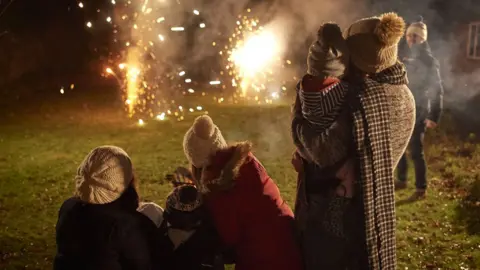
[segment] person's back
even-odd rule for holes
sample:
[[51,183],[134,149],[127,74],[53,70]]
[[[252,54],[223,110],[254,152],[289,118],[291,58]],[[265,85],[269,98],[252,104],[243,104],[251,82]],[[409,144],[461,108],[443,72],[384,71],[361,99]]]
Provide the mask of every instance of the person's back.
[[414,98],[409,88],[405,85],[389,85],[383,89],[383,90],[389,103],[388,113],[390,132],[390,143],[392,151],[392,166],[394,168],[402,156],[410,138],[415,117]]
[[104,146],[96,148],[90,152],[79,167],[75,179],[75,195],[64,202],[60,210],[56,230],[57,253],[54,260],[54,270],[118,270],[122,269],[143,270],[155,269],[157,267],[156,260],[161,254],[156,245],[156,227],[152,221],[137,211],[139,198],[135,185],[131,161],[127,154],[120,148],[112,146]]
[[119,210],[119,202],[102,205],[87,204],[76,198],[71,198],[64,202],[59,213],[59,219],[57,225],[57,255],[54,262],[54,269],[58,270],[77,269],[151,269],[150,250],[144,247],[153,245],[144,242],[145,246],[140,245],[147,237],[134,238],[141,232],[154,237],[156,228],[150,220],[134,210],[128,212]]
[[[223,239],[227,240],[227,245],[235,246],[236,254],[236,269],[246,269],[250,270],[259,269],[300,269],[301,263],[293,232],[293,212],[281,197],[278,187],[268,175],[265,169],[250,152],[250,147],[246,144],[240,144],[229,149],[218,151],[212,158],[212,167],[218,166],[225,169],[225,164],[238,157],[238,160],[233,162],[238,169],[238,173],[234,180],[235,185],[231,190],[212,194],[207,198],[207,205],[211,211],[215,222]],[[229,211],[230,215],[224,215],[225,211]]]

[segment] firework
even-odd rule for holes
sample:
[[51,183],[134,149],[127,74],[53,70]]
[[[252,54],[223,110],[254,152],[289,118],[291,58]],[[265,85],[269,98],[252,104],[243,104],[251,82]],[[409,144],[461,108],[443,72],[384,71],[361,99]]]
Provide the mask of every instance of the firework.
[[279,98],[281,91],[286,87],[278,85],[280,74],[275,73],[285,68],[285,61],[282,60],[282,53],[280,41],[273,31],[262,27],[258,18],[246,16],[240,16],[236,22],[237,26],[229,39],[229,43],[224,49],[218,53],[226,58],[226,69],[231,79],[231,85],[238,90],[234,97],[252,100],[259,104],[265,103],[270,104],[275,100]]
[[[178,102],[186,95],[207,95],[203,89],[195,90],[193,88],[201,87],[192,79],[189,69],[171,60],[168,48],[176,48],[179,36],[187,31],[186,27],[195,27],[208,29],[204,21],[194,25],[181,25],[172,14],[183,9],[178,1],[166,4],[162,1],[109,0],[112,11],[105,12],[103,19],[95,21],[90,19],[85,22],[86,27],[93,32],[102,23],[110,26],[113,32],[113,42],[122,46],[118,51],[110,53],[109,63],[104,70],[105,75],[114,77],[123,89],[125,106],[129,116],[137,118],[138,125],[144,126],[148,119],[164,120],[171,118],[183,121],[185,113],[206,112],[201,104],[186,109]],[[222,103],[241,99],[254,100],[257,104],[270,103],[277,99],[286,88],[283,84],[275,83],[278,70],[283,69],[286,62],[281,59],[281,51],[278,45],[279,42],[273,31],[261,27],[259,19],[245,16],[240,16],[231,22],[237,24],[231,36],[209,41],[215,49],[222,48],[219,53],[226,63],[223,70],[219,71],[220,77],[210,78],[210,87],[225,89],[230,82],[233,89],[229,96],[213,97],[215,102]],[[199,16],[202,9],[193,9],[190,16]],[[78,1],[78,8],[86,9],[90,6]]]

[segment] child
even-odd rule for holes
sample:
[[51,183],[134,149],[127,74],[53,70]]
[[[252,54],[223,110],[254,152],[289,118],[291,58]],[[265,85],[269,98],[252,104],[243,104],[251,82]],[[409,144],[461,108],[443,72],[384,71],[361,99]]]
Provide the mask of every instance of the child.
[[[339,80],[344,77],[347,70],[349,59],[346,42],[338,25],[333,23],[326,23],[320,27],[317,33],[317,39],[310,47],[307,62],[308,67],[307,72],[297,86],[297,95],[294,108],[294,118],[292,124],[292,136],[297,147],[292,163],[297,171],[304,172],[302,159],[317,166],[330,181],[317,181],[318,189],[327,189],[331,187],[337,187],[337,195],[352,197],[353,165],[347,158],[353,149],[352,130],[352,125],[346,100],[349,88],[347,83]],[[305,125],[299,124],[299,120],[306,122],[311,129],[307,130],[301,130]],[[344,181],[347,177],[351,181]]]
[[[184,183],[175,187],[173,191],[168,195],[165,210],[153,203],[145,203],[138,210],[150,217],[159,227],[159,241],[166,253],[161,255],[164,260],[162,267],[173,270],[177,269],[204,270],[202,269],[223,270],[224,266],[219,255],[219,241],[215,230],[209,221],[203,205],[203,200],[200,194],[194,185]],[[162,218],[159,218],[159,212],[163,212]]]

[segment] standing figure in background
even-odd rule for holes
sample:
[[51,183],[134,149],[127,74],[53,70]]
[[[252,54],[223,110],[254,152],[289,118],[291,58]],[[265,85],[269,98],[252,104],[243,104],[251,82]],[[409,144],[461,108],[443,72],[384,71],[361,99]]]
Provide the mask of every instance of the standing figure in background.
[[[420,16],[419,21],[413,23],[407,28],[406,35],[406,40],[408,47],[405,55],[401,58],[407,69],[409,82],[409,86],[414,96],[416,104],[416,121],[413,133],[410,142],[410,153],[414,164],[415,172],[415,179],[416,191],[410,198],[410,200],[424,199],[427,186],[427,168],[424,155],[423,142],[426,128],[435,128],[439,121],[443,106],[443,87],[440,76],[439,67],[439,62],[432,55],[430,47],[427,41],[428,34],[427,27]],[[407,180],[408,166],[406,153],[404,153],[397,167],[397,180],[395,186],[397,190],[407,188]]]

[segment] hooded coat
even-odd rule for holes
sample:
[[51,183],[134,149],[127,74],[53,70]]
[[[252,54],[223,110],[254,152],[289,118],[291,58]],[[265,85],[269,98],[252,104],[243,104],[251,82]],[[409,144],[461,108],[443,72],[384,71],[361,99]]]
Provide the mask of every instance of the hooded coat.
[[[302,264],[299,250],[295,241],[293,224],[294,220],[292,210],[281,197],[279,189],[261,164],[251,152],[251,145],[247,143],[239,143],[224,149],[218,150],[210,157],[209,164],[202,172],[199,181],[207,186],[212,191],[206,194],[205,202],[222,241],[229,248],[235,250],[235,261],[237,270],[258,270],[262,269],[289,270],[302,270]],[[224,186],[232,186],[227,190],[217,190],[209,183],[219,183]]]

